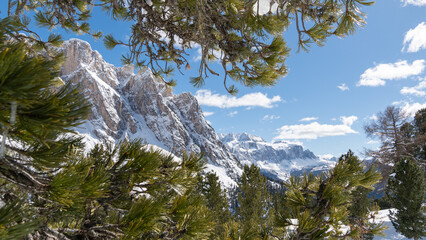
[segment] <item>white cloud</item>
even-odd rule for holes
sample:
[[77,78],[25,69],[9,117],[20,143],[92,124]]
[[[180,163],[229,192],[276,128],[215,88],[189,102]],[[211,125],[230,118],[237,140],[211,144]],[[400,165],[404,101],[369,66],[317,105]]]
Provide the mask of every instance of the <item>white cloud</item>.
[[288,140],[284,141],[288,144],[291,144],[303,146],[303,142],[297,140],[293,140],[291,141]]
[[341,116],[340,119],[344,125],[349,126],[350,126],[358,119],[357,117],[352,115],[352,116],[347,117],[345,116]]
[[357,120],[357,116],[351,116],[347,117],[343,116],[340,117],[342,124],[335,125],[325,124],[320,124],[317,122],[313,122],[308,124],[292,125],[285,125],[278,129],[279,135],[274,139],[316,139],[320,137],[337,136],[349,134],[358,132],[351,128],[352,123]]
[[259,92],[247,94],[242,96],[238,98],[234,96],[226,95],[221,95],[213,93],[209,90],[198,90],[195,97],[196,97],[200,105],[204,105],[209,106],[223,108],[246,107],[257,107],[270,108],[274,107],[274,103],[282,102],[283,101],[280,96],[275,96],[269,99],[267,95]]
[[228,115],[228,116],[233,117],[238,114],[238,111],[232,111],[234,112],[230,112]]
[[422,49],[426,49],[426,23],[422,22],[413,29],[410,29],[406,34],[403,42],[404,46],[402,50],[402,51],[413,52],[417,52]]
[[342,91],[348,91],[349,89],[349,87],[344,83],[338,86],[337,87]]
[[266,120],[275,120],[280,118],[280,116],[270,115],[266,115],[261,119],[265,121]]
[[207,111],[203,112],[203,113],[205,117],[210,116],[214,114],[214,112],[210,112]]
[[278,5],[275,3],[273,3],[273,4],[270,10],[270,5],[271,1],[272,0],[260,0],[258,3],[256,2],[253,7],[255,12],[257,12],[259,9],[259,15],[263,15],[267,13],[271,10],[272,13],[276,12]]
[[[195,57],[192,60],[196,62],[199,61],[202,59],[202,50],[201,46],[197,44],[198,45],[194,45],[194,47],[192,47],[197,49],[197,53]],[[212,54],[216,59],[217,60],[221,59],[223,56],[223,51],[219,50],[210,49],[209,52],[209,54]]]
[[421,109],[426,108],[426,102],[422,103],[418,103],[418,102],[413,103],[405,102],[403,107],[402,108],[403,111],[407,113],[409,116],[413,117],[417,111]]
[[306,122],[313,121],[318,119],[318,117],[306,117],[301,119],[298,121]]
[[320,157],[322,159],[330,159],[334,157],[334,155],[332,154],[324,154],[322,155],[318,155],[318,157]]
[[378,65],[373,68],[368,69],[361,75],[360,80],[357,84],[357,86],[382,86],[386,84],[386,80],[395,80],[409,78],[407,77],[418,75],[422,73],[426,67],[426,61],[422,59],[423,60],[417,60],[410,64],[406,61],[399,61],[395,63],[381,64]]
[[405,6],[410,4],[416,6],[426,6],[426,0],[402,0],[400,1],[404,3],[404,7]]
[[422,79],[419,84],[413,87],[403,87],[400,92],[400,93],[406,95],[414,95],[420,97],[426,96],[426,77]]
[[377,121],[378,119],[378,118],[374,113],[373,115],[368,118],[373,121]]
[[366,143],[369,144],[378,144],[381,142],[377,140],[370,140]]

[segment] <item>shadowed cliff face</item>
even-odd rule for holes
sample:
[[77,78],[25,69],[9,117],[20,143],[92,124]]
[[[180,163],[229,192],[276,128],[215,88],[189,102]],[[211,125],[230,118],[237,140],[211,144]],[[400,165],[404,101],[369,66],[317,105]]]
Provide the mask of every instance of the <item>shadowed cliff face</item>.
[[147,143],[161,147],[179,156],[185,151],[201,153],[205,152],[212,169],[222,168],[221,172],[226,172],[227,177],[235,179],[241,174],[240,164],[219,139],[214,131],[204,118],[202,111],[195,97],[189,93],[174,95],[171,89],[163,82],[156,79],[148,68],[141,69],[135,75],[133,67],[117,67],[105,62],[97,51],[93,51],[88,43],[77,39],[73,39],[64,43],[62,49],[67,59],[61,70],[62,79],[80,85],[83,91],[89,98],[92,104],[92,110],[88,121],[75,130],[84,136],[89,147],[104,140],[116,142],[123,139],[143,138]]

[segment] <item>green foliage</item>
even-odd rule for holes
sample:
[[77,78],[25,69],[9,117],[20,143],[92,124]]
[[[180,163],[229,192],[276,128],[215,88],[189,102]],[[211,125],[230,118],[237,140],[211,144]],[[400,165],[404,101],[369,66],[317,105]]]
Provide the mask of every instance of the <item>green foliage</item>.
[[413,140],[414,144],[414,148],[413,150],[414,154],[414,158],[420,163],[424,165],[426,162],[426,108],[423,108],[416,112],[413,123],[414,133],[414,138]]
[[[260,1],[226,0],[209,1],[191,0],[166,1],[124,0],[101,0],[96,2],[88,0],[62,1],[44,0],[42,1],[9,1],[7,14],[20,29],[7,33],[14,39],[31,41],[40,48],[49,49],[49,43],[56,46],[61,40],[59,36],[51,36],[46,42],[29,28],[31,16],[37,25],[51,29],[58,27],[80,34],[89,34],[96,38],[101,38],[102,32],[91,32],[90,25],[91,11],[98,6],[107,13],[115,21],[125,21],[132,22],[128,41],[117,40],[111,35],[106,35],[104,39],[106,47],[110,49],[118,45],[123,45],[129,48],[129,54],[123,56],[123,63],[133,63],[137,66],[150,66],[155,74],[167,74],[175,67],[180,71],[190,66],[187,58],[188,50],[196,46],[201,48],[201,59],[197,76],[191,78],[191,83],[200,87],[209,75],[219,75],[209,67],[212,61],[220,61],[224,71],[224,86],[232,95],[237,93],[236,87],[226,83],[228,76],[244,86],[272,86],[288,72],[285,62],[290,53],[282,34],[289,26],[291,22],[295,23],[298,35],[299,48],[307,50],[311,44],[323,45],[330,36],[344,37],[355,32],[357,28],[365,24],[365,15],[360,11],[361,7],[370,5],[374,2],[363,0],[341,0],[297,1],[277,0],[272,1],[270,11],[266,13],[258,13]],[[19,35],[19,31],[26,32],[28,36]],[[173,64],[171,68],[168,63]]]
[[[0,208],[0,238],[6,240],[22,239],[24,237],[28,234],[32,232],[37,228],[39,224],[36,219],[31,219],[31,215],[24,211],[26,208],[24,202],[14,201],[5,205]],[[4,202],[1,203],[4,204]]]
[[348,208],[349,212],[348,218],[351,231],[356,231],[359,233],[355,235],[354,239],[373,239],[375,233],[377,234],[376,224],[369,221],[370,219],[365,216],[369,216],[370,212],[375,212],[379,210],[378,205],[370,200],[367,195],[371,192],[371,189],[366,188],[362,187],[358,187],[351,193],[352,197],[352,205]]
[[212,229],[209,235],[209,239],[222,239],[223,233],[227,230],[229,222],[231,219],[231,215],[229,209],[228,200],[226,194],[226,190],[223,190],[220,184],[218,176],[214,172],[205,173],[205,177],[198,175],[198,185],[196,191],[201,192],[204,199],[207,207],[210,211]]
[[424,204],[425,202],[426,186],[424,178],[424,173],[416,163],[416,162],[409,158],[404,158],[396,164],[393,170],[393,176],[389,179],[386,193],[392,207],[396,208],[396,211],[392,211],[390,216],[392,223],[397,231],[409,238],[419,239],[426,236],[426,229],[425,225],[426,219],[425,215],[426,211]]
[[[353,197],[353,193],[360,187],[371,189],[373,185],[381,178],[379,173],[372,169],[365,170],[360,161],[350,150],[347,154],[341,156],[337,164],[330,172],[316,176],[310,174],[306,174],[302,177],[291,177],[288,183],[285,183],[287,190],[284,195],[287,209],[287,215],[282,215],[277,220],[278,227],[284,229],[289,226],[294,226],[296,230],[288,232],[291,239],[309,239],[340,238],[347,237],[356,238],[361,233],[353,229],[346,233],[342,232],[341,228],[341,224],[349,224],[348,217],[349,209],[352,205]],[[370,213],[364,212],[361,217],[366,218]],[[380,230],[380,226],[376,226],[373,231]],[[298,223],[289,220],[294,218]]]
[[248,236],[248,239],[262,239],[267,236],[271,230],[274,213],[271,204],[271,199],[266,187],[266,178],[260,174],[260,169],[253,164],[251,166],[245,165],[243,173],[239,185],[238,204],[237,212],[242,230],[241,234]]
[[[114,145],[105,143],[94,147],[88,154],[84,153],[81,138],[74,135],[72,128],[79,125],[86,119],[89,109],[86,98],[78,90],[78,86],[63,83],[58,76],[62,56],[34,52],[33,46],[21,41],[7,39],[8,33],[21,27],[9,19],[2,19],[0,23],[0,109],[1,141],[0,168],[1,186],[0,203],[6,205],[0,209],[0,239],[18,239],[30,234],[43,239],[53,235],[60,239],[179,239],[204,239],[210,229],[210,214],[201,195],[193,190],[197,183],[195,176],[200,172],[204,164],[201,156],[186,153],[180,160],[145,146],[140,141],[124,142]],[[84,2],[75,1],[79,6],[83,12]],[[58,37],[52,36],[50,41],[56,41]]]

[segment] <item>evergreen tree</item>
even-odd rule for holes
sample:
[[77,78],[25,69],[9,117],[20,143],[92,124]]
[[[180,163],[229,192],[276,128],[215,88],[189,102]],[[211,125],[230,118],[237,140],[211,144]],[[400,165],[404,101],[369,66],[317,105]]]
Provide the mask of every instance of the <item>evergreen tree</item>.
[[426,210],[424,206],[425,202],[425,196],[426,192],[425,187],[424,173],[412,159],[408,158],[404,158],[403,160],[398,162],[395,166],[391,178],[389,178],[386,194],[391,204],[397,211],[392,211],[390,216],[392,223],[397,231],[409,238],[419,239],[426,236],[426,216],[425,218]]
[[[350,151],[346,154],[341,156],[335,167],[327,173],[315,177],[313,174],[306,174],[302,177],[291,177],[289,181],[285,185],[288,190],[285,193],[285,198],[288,215],[282,215],[277,219],[276,224],[284,233],[289,226],[293,226],[294,230],[287,231],[287,235],[289,239],[317,239],[334,238],[341,239],[350,237],[353,238],[358,238],[361,233],[358,228],[352,228],[346,233],[342,232],[341,227],[342,224],[349,225],[349,213],[348,209],[353,205],[353,194],[358,187],[371,188],[380,178],[380,174],[373,169],[364,170],[364,167],[353,153]],[[369,231],[374,234],[381,232],[381,226],[375,226]],[[361,217],[367,219],[370,212],[364,212]],[[296,222],[291,220],[295,218]]]
[[423,108],[416,112],[413,123],[414,133],[414,138],[413,142],[414,148],[413,153],[414,151],[414,157],[419,164],[423,167],[423,170],[425,170],[426,164],[426,108]]
[[226,228],[226,224],[231,220],[231,215],[229,209],[228,200],[226,194],[226,190],[223,190],[221,187],[218,176],[213,172],[205,173],[205,179],[199,174],[199,179],[200,185],[199,189],[202,193],[206,202],[207,208],[211,211],[212,219],[212,224],[214,227],[210,234],[209,239],[223,239],[219,237],[222,236]]
[[358,231],[359,235],[354,237],[354,239],[372,240],[374,237],[370,230],[376,226],[368,220],[371,220],[364,216],[369,216],[370,212],[378,211],[378,206],[368,198],[368,195],[372,190],[367,188],[362,187],[358,187],[351,193],[352,197],[352,205],[348,208],[349,212],[348,219],[350,228],[351,226],[351,231]]
[[[79,93],[76,87],[69,84],[65,84],[57,77],[62,56],[58,55],[49,58],[33,54],[29,45],[24,42],[16,42],[8,38],[8,32],[18,30],[11,20],[3,19],[0,23],[0,115],[1,137],[0,156],[1,200],[6,206],[2,208],[0,222],[2,226],[0,235],[2,239],[17,239],[39,227],[44,227],[49,212],[59,204],[67,204],[74,201],[76,196],[69,192],[69,199],[62,198],[59,192],[62,184],[67,184],[57,176],[62,175],[69,159],[69,153],[82,146],[80,138],[72,134],[71,128],[81,123],[87,115],[88,107],[85,97]],[[37,202],[44,202],[43,206],[37,206]]]
[[201,58],[198,75],[190,80],[196,86],[202,86],[207,75],[219,75],[210,68],[211,61],[218,59],[223,67],[225,88],[231,93],[236,93],[235,86],[226,84],[229,77],[245,86],[272,86],[288,72],[284,62],[290,54],[282,33],[293,21],[297,29],[299,48],[306,49],[311,44],[323,45],[329,36],[342,37],[354,33],[357,28],[365,23],[365,16],[360,10],[362,6],[374,3],[367,0],[328,0],[306,1],[273,0],[267,13],[259,13],[260,0],[221,0],[211,1],[189,0],[166,1],[156,0],[149,1],[141,0],[102,0],[98,1],[86,0],[60,1],[54,0],[17,0],[8,2],[7,15],[15,20],[16,22],[27,35],[23,35],[16,31],[9,33],[12,39],[33,41],[34,46],[48,48],[49,44],[60,40],[60,36],[52,34],[46,42],[29,27],[32,16],[37,25],[49,28],[61,27],[72,32],[90,34],[97,38],[101,37],[101,32],[92,32],[89,25],[92,9],[99,7],[109,13],[113,20],[132,22],[128,40],[117,40],[111,35],[106,35],[104,39],[106,47],[113,48],[118,45],[129,47],[129,54],[122,57],[125,63],[132,62],[139,66],[147,65],[157,74],[167,75],[174,71],[175,66],[179,70],[190,67],[187,57],[188,50],[196,46],[201,47]]
[[239,185],[240,192],[238,195],[238,203],[237,214],[238,214],[242,230],[242,235],[250,236],[250,239],[265,239],[271,231],[273,216],[273,209],[271,205],[271,199],[266,187],[267,180],[264,176],[260,174],[260,169],[253,164],[251,166],[245,165],[244,170]]
[[53,239],[202,239],[206,237],[210,229],[209,213],[201,195],[193,190],[196,184],[195,176],[202,169],[204,162],[201,157],[193,155],[184,156],[179,161],[174,158],[146,148],[140,141],[126,142],[113,146],[109,144],[99,145],[87,154],[83,153],[82,139],[73,133],[72,128],[82,123],[87,115],[89,106],[85,97],[78,91],[77,86],[63,83],[58,77],[61,55],[41,55],[34,52],[30,44],[8,39],[8,32],[13,31],[17,28],[10,19],[2,19],[0,23],[0,123],[1,127],[0,166],[0,203],[5,206],[0,209],[0,239],[7,239]]

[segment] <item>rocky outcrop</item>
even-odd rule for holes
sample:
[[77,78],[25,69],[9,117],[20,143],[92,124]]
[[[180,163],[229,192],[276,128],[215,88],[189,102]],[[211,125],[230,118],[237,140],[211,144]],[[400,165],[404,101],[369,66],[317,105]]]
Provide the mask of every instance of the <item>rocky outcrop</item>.
[[207,171],[213,170],[218,174],[221,181],[227,186],[235,185],[242,172],[242,165],[253,163],[260,167],[262,172],[269,177],[284,181],[292,173],[309,170],[328,168],[330,161],[321,160],[308,150],[304,150],[302,146],[283,142],[267,143],[262,138],[247,134],[231,134],[218,136],[205,119],[202,110],[195,97],[189,93],[174,94],[172,90],[163,81],[156,79],[149,68],[142,68],[135,74],[132,66],[116,67],[104,61],[101,55],[96,51],[92,50],[87,42],[76,39],[71,39],[63,44],[61,50],[65,55],[66,61],[61,70],[61,78],[75,84],[79,84],[92,105],[91,113],[88,121],[74,130],[84,136],[89,149],[95,144],[105,140],[115,142],[125,139],[142,138],[147,143],[154,145],[180,156],[184,151],[191,152],[204,153],[209,162],[207,166]]
[[227,177],[237,179],[241,172],[241,165],[218,138],[212,127],[205,120],[201,109],[195,97],[189,93],[174,95],[171,89],[163,81],[156,79],[148,68],[140,69],[135,75],[133,67],[129,66],[123,67],[116,67],[104,61],[102,57],[97,51],[93,51],[87,42],[76,39],[72,39],[64,43],[61,49],[65,55],[66,61],[61,70],[61,79],[80,85],[82,89],[92,104],[92,110],[88,121],[75,130],[84,136],[89,147],[101,141],[106,140],[115,142],[124,139],[142,138],[148,143],[161,147],[179,156],[185,151],[194,152],[205,152],[209,162],[209,169],[220,170],[220,175],[226,173]]

